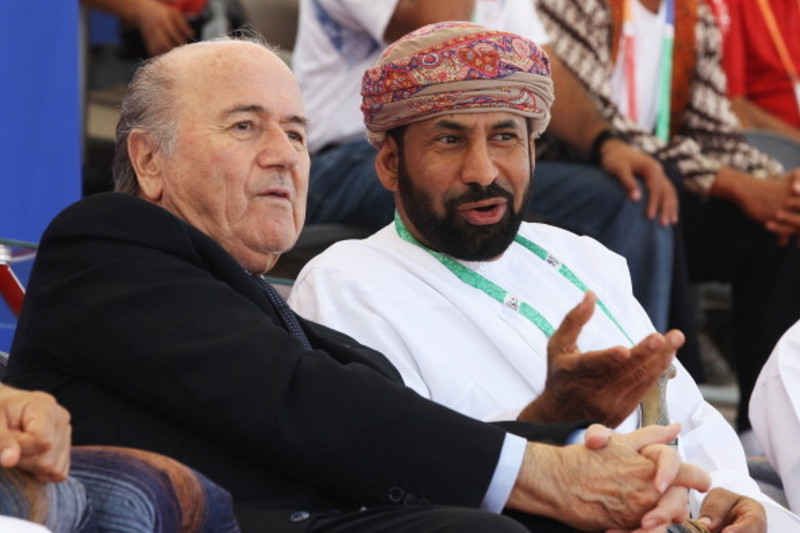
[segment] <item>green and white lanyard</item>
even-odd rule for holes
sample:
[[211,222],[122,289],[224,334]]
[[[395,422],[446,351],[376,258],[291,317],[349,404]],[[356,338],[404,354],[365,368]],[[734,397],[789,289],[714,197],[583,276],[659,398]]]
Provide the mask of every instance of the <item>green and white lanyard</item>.
[[[464,283],[477,289],[525,317],[544,333],[547,338],[551,337],[555,330],[551,323],[531,305],[521,300],[482,275],[443,254],[430,249],[419,243],[407,229],[396,211],[395,213],[395,227],[398,234],[401,238],[420,247],[434,257]],[[518,233],[513,240],[557,270],[557,272],[584,293],[590,289],[569,268],[546,250]],[[598,297],[596,304],[625,337],[632,346],[635,344],[604,303]]]

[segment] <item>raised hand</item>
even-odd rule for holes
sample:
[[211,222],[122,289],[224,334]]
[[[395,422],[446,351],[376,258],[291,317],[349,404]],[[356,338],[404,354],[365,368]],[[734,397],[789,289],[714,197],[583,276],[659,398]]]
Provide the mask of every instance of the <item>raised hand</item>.
[[565,422],[588,419],[600,421],[607,426],[615,427],[631,414],[641,401],[645,393],[669,366],[675,352],[684,342],[683,334],[676,330],[671,331],[664,335],[654,333],[648,336],[633,348],[618,346],[604,350],[581,353],[577,346],[577,340],[583,327],[593,315],[596,298],[592,292],[587,292],[581,303],[568,313],[548,343],[548,367],[545,391],[520,412],[519,420],[547,423]]

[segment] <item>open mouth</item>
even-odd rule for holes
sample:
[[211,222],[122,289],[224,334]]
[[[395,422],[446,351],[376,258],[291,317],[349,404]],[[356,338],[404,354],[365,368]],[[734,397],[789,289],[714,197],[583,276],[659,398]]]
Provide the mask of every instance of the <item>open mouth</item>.
[[488,199],[464,204],[458,207],[458,211],[470,224],[477,225],[485,225],[494,224],[500,221],[503,217],[506,211],[508,204],[506,199],[496,197]]

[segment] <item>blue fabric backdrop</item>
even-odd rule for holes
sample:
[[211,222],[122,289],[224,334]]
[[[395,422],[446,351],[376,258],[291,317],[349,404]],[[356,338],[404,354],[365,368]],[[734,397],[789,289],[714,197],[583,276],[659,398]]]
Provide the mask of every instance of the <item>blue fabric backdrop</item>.
[[[3,2],[0,24],[0,236],[37,242],[50,219],[64,207],[81,197],[79,74],[78,1],[43,2]],[[14,322],[0,301],[0,350],[10,345],[9,322]]]

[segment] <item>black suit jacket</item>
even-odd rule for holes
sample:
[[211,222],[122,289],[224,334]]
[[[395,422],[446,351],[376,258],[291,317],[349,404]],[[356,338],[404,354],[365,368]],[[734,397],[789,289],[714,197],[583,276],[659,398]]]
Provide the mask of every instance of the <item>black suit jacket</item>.
[[[275,309],[248,274],[213,240],[160,207],[127,195],[111,193],[89,197],[68,208],[53,221],[42,238],[12,349],[7,379],[16,386],[49,391],[73,414],[74,443],[132,446],[167,454],[201,471],[232,492],[236,501],[262,499],[277,507],[319,507],[386,504],[422,499],[441,504],[478,506],[494,472],[505,430],[475,421],[426,400],[403,386],[395,368],[380,354],[333,330],[299,318],[315,350],[308,352],[284,328]],[[512,430],[528,438],[562,442],[575,426],[558,427],[515,424]]]

